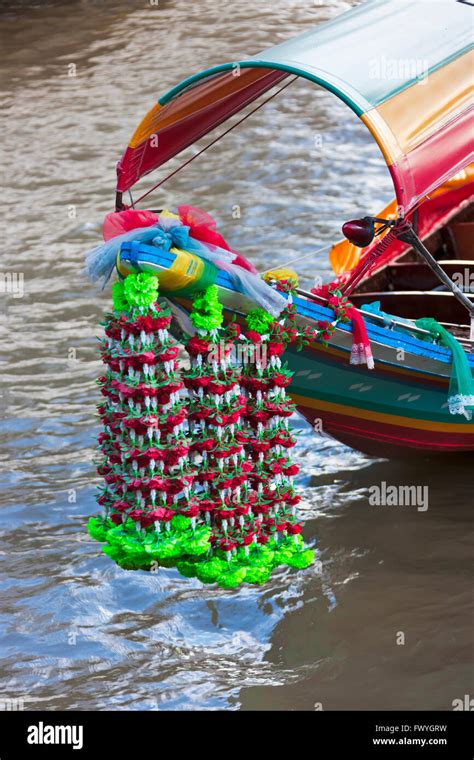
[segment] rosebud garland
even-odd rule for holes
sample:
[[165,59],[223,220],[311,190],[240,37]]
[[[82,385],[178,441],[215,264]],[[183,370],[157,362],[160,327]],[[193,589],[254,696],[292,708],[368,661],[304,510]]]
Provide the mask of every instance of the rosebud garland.
[[296,521],[296,506],[300,499],[294,489],[294,477],[298,472],[298,467],[292,463],[289,451],[296,442],[289,429],[288,420],[295,408],[286,395],[286,387],[290,384],[292,374],[282,363],[281,357],[287,345],[297,339],[298,333],[295,327],[295,312],[291,302],[278,322],[260,309],[253,310],[247,317],[247,324],[251,329],[246,334],[250,347],[249,356],[250,360],[244,367],[242,380],[247,396],[248,418],[254,432],[248,443],[249,453],[255,464],[251,480],[257,495],[253,508],[254,512],[259,515],[259,542],[266,545],[270,540],[274,546],[279,546],[290,537],[297,550],[293,559],[301,567],[314,561],[311,550],[301,550],[299,535],[301,528]]
[[304,568],[313,562],[313,551],[305,548],[295,513],[299,497],[295,492],[293,480],[298,470],[288,454],[295,443],[287,422],[295,408],[285,393],[292,376],[280,358],[289,342],[300,346],[314,337],[308,328],[302,333],[295,327],[295,310],[290,302],[279,322],[259,308],[248,315],[245,334],[235,322],[223,328],[223,310],[216,285],[195,297],[190,318],[198,333],[185,341],[191,367],[180,373],[177,361],[179,348],[169,334],[172,313],[158,303],[158,279],[144,272],[114,284],[112,291],[114,310],[104,321],[105,337],[101,342],[101,354],[107,370],[98,381],[104,399],[97,409],[104,428],[99,437],[100,460],[98,470],[105,480],[98,500],[105,510],[103,516],[89,520],[90,536],[105,543],[104,552],[125,569],[149,569],[154,563],[177,567],[182,575],[229,588],[244,582],[264,583],[278,564]]
[[116,282],[112,291],[114,313],[107,316],[104,324],[106,337],[101,342],[101,354],[108,371],[98,381],[105,400],[98,408],[105,431],[99,435],[99,449],[102,455],[98,470],[106,482],[99,501],[105,507],[105,518],[92,520],[89,527],[92,536],[108,541],[104,551],[125,568],[149,567],[152,561],[169,564],[169,560],[207,552],[210,532],[208,528],[196,525],[196,513],[191,492],[194,474],[189,461],[189,444],[184,425],[187,413],[185,399],[179,394],[184,385],[178,373],[177,357],[179,348],[168,333],[172,313],[158,304],[158,282],[156,277],[142,273],[128,276],[123,283]]
[[239,327],[233,323],[227,330],[222,329],[223,316],[214,285],[194,300],[190,318],[199,333],[188,340],[187,345],[191,366],[183,375],[190,398],[190,430],[193,440],[191,446],[197,471],[195,492],[204,522],[212,528],[209,560],[196,563],[192,569],[188,561],[184,569],[187,575],[193,574],[205,582],[217,582],[224,587],[231,587],[243,582],[246,574],[235,560],[239,547],[248,553],[244,540],[248,534],[244,525],[244,516],[248,511],[246,504],[249,500],[247,475],[248,465],[245,461],[243,443],[242,417],[245,413],[245,401],[240,389],[240,368],[233,364],[231,355],[240,333]]

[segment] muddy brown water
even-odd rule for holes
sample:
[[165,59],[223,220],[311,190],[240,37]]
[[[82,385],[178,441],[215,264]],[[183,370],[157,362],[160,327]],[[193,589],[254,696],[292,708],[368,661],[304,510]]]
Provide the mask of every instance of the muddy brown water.
[[[96,511],[93,454],[98,427],[95,419],[98,323],[110,297],[87,282],[81,272],[83,255],[99,239],[101,218],[113,206],[114,166],[138,122],[160,94],[186,76],[207,66],[253,54],[349,7],[339,0],[321,4],[299,1],[219,3],[211,0],[162,0],[158,3],[100,1],[0,3],[2,131],[4,177],[2,270],[17,274],[17,291],[2,293],[2,492],[0,554],[0,701],[19,700],[29,709],[257,709],[418,708],[451,709],[452,701],[472,692],[472,465],[468,462],[404,465],[368,458],[312,431],[296,419],[306,539],[318,547],[318,565],[304,572],[277,571],[266,586],[228,591],[205,587],[170,570],[152,574],[120,571],[87,536],[84,522]],[[327,255],[310,253],[338,238],[341,221],[359,213],[376,212],[392,195],[382,158],[361,123],[335,97],[307,83],[299,81],[166,185],[154,199],[154,205],[195,204],[214,214],[224,235],[262,269],[301,256],[298,270],[306,287],[317,274],[330,277]],[[428,487],[428,508],[370,505],[370,488],[381,483]]]

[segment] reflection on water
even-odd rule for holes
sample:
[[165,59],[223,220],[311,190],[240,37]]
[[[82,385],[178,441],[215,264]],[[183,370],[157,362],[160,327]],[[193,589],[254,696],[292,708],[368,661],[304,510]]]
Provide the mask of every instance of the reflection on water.
[[[101,218],[113,205],[114,165],[135,126],[161,92],[198,69],[252,54],[348,7],[337,0],[319,6],[298,0],[230,4],[160,0],[158,6],[140,2],[0,2],[2,51],[1,104],[9,120],[3,136],[7,184],[3,196],[7,242],[2,243],[3,269],[24,275],[24,296],[3,296],[3,352],[2,496],[0,647],[0,696],[23,697],[32,708],[210,709],[223,708],[263,709],[380,707],[449,708],[453,699],[467,694],[470,659],[468,497],[466,462],[435,470],[418,463],[417,470],[368,459],[328,439],[315,437],[302,422],[299,446],[307,541],[318,541],[320,566],[302,573],[280,570],[263,589],[215,590],[166,570],[155,574],[121,572],[85,533],[85,517],[95,512],[93,454],[97,429],[95,416],[97,362],[95,337],[108,294],[97,293],[81,274],[83,253],[98,240]],[[381,207],[392,191],[380,156],[362,126],[334,96],[299,81],[166,185],[153,205],[195,204],[215,214],[226,237],[262,268],[303,256],[335,239],[344,218]],[[380,482],[429,485],[429,509],[422,513],[411,507],[373,507],[368,502],[368,488]],[[330,275],[326,257],[305,257],[299,268],[305,285],[318,273]],[[405,646],[395,644],[399,631],[405,632]],[[240,220],[231,213],[239,205]]]

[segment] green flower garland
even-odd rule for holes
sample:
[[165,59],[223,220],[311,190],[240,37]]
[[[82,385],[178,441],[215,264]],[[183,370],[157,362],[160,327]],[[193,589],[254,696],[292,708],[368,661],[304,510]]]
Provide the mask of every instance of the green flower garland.
[[196,329],[208,332],[217,329],[222,325],[223,319],[223,308],[218,299],[218,287],[215,285],[211,285],[206,290],[195,297],[193,301],[193,308],[190,314],[191,321]]
[[124,569],[149,569],[154,562],[167,567],[175,566],[177,561],[185,557],[189,558],[198,557],[208,552],[211,530],[206,526],[200,525],[193,529],[189,518],[181,515],[177,515],[171,519],[170,530],[162,529],[159,534],[152,527],[144,533],[139,533],[136,528],[136,524],[131,518],[121,525],[117,526],[110,520],[97,517],[90,518],[88,525],[88,530],[91,537],[97,541],[106,543],[102,550]]
[[131,307],[142,308],[148,307],[155,303],[158,297],[158,278],[152,274],[146,273],[140,273],[136,274],[131,274],[126,277],[123,284],[123,293],[126,300]]
[[171,520],[171,529],[158,534],[152,528],[144,533],[138,533],[134,522],[130,520],[116,527],[110,520],[99,517],[90,518],[88,525],[89,534],[93,539],[106,544],[102,550],[123,569],[136,569],[149,570],[156,564],[165,567],[175,567],[184,577],[196,577],[203,583],[216,583],[223,588],[234,588],[244,582],[261,585],[267,582],[273,570],[278,566],[285,565],[295,569],[307,569],[314,561],[314,550],[306,548],[301,535],[283,538],[278,541],[272,539],[264,546],[252,546],[247,556],[241,548],[228,562],[224,552],[218,551],[210,558],[205,556],[209,551],[209,539],[211,531],[207,526],[201,525],[192,530],[190,518],[178,515]]
[[247,316],[246,321],[249,329],[263,335],[269,332],[271,326],[275,321],[274,317],[266,311],[260,308],[257,308],[250,311]]
[[114,310],[120,312],[128,310],[129,305],[125,296],[124,290],[124,286],[122,281],[116,281],[112,287],[112,298]]
[[218,551],[210,558],[200,558],[190,561],[177,562],[177,569],[184,575],[188,577],[196,576],[203,583],[216,583],[222,588],[233,588],[239,586],[243,582],[260,585],[266,583],[275,568],[282,565],[286,565],[295,569],[303,569],[309,567],[314,561],[314,550],[305,548],[303,537],[299,536],[282,538],[278,541],[272,539],[264,546],[253,546],[247,555],[241,548],[228,562],[223,552]]
[[[196,525],[196,519],[177,514],[158,531],[152,526],[144,528],[136,520],[129,517],[119,524],[106,517],[95,517],[90,519],[88,526],[90,537],[104,544],[103,551],[123,569],[153,570],[155,566],[176,567],[183,576],[197,578],[204,583],[215,583],[222,588],[235,588],[242,583],[265,584],[276,567],[283,565],[295,568],[307,568],[314,560],[314,550],[306,548],[301,535],[277,534],[276,530],[267,536],[266,543],[253,543],[244,550],[241,542],[230,553],[224,545],[221,549],[214,533],[217,527],[204,524],[201,513]],[[115,312],[131,312],[127,319],[137,319],[149,310],[156,317],[158,290],[158,280],[153,274],[141,273],[130,275],[112,287],[112,297]],[[212,285],[194,299],[191,320],[200,333],[213,333],[214,340],[223,322],[223,306],[219,303],[217,286]],[[247,322],[249,329],[267,336],[277,344],[291,342],[295,329],[289,330],[288,335],[271,315],[262,309],[253,309],[248,316]],[[236,379],[229,369],[224,375],[213,379],[226,387]],[[106,439],[103,450],[108,455],[117,453]],[[212,409],[218,424],[222,410],[213,403]],[[155,382],[147,378],[146,385],[160,385],[166,381]],[[190,376],[201,377],[201,370],[191,370]],[[220,488],[220,475],[216,470],[216,487]],[[287,306],[288,318],[292,316],[292,306]],[[110,319],[118,323],[118,313]],[[225,449],[224,440],[220,445],[220,452]],[[112,495],[104,504],[118,497]],[[109,373],[106,385],[114,375]],[[124,497],[127,502],[130,496],[127,492]]]

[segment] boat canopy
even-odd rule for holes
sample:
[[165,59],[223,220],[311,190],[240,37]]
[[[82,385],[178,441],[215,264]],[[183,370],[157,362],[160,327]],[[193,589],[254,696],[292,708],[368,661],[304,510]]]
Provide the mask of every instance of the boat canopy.
[[473,10],[464,0],[367,0],[363,4],[300,35],[247,59],[214,66],[184,80],[160,98],[138,127],[117,166],[117,192],[121,193],[131,188],[141,177],[159,167],[286,78],[297,75],[331,91],[351,108],[368,128],[379,145],[391,174],[398,204],[406,215],[428,194],[472,162],[472,76],[474,57],[471,40]]

